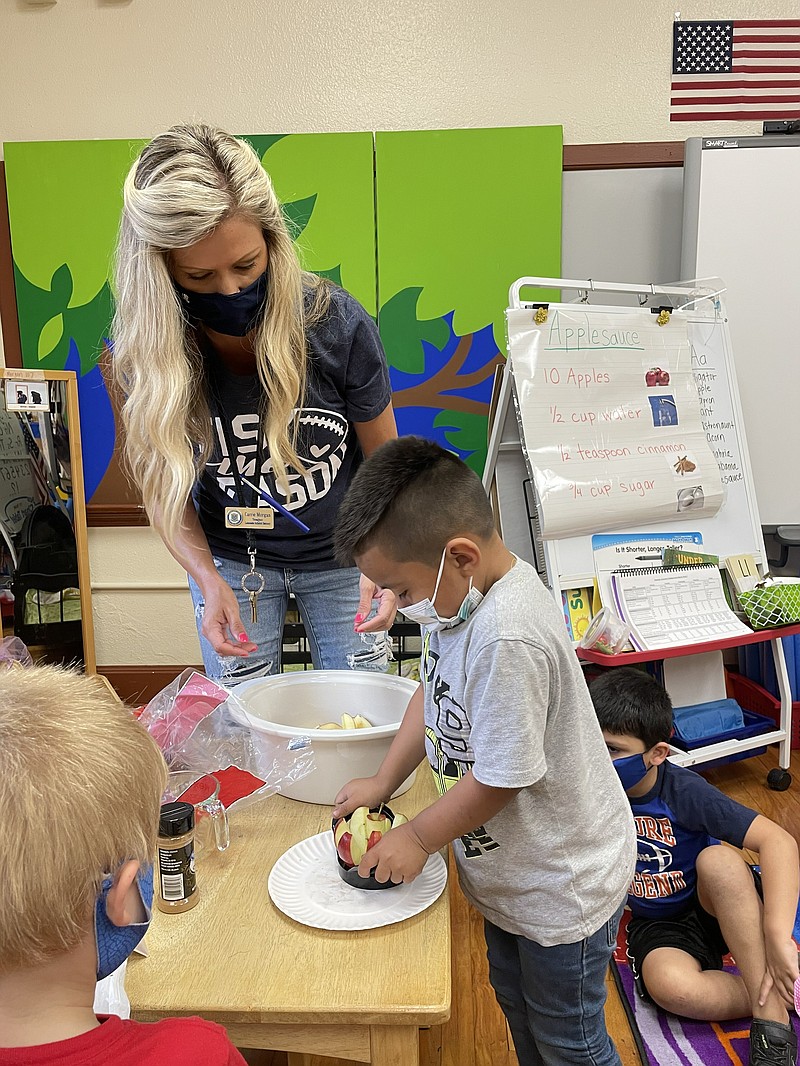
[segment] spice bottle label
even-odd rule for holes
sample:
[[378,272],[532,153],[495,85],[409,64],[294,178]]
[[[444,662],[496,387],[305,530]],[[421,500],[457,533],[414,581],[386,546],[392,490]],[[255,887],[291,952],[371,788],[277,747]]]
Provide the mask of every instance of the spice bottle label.
[[195,865],[193,841],[182,847],[175,849],[158,848],[159,867],[161,896],[166,901],[177,901],[190,897],[196,889]]

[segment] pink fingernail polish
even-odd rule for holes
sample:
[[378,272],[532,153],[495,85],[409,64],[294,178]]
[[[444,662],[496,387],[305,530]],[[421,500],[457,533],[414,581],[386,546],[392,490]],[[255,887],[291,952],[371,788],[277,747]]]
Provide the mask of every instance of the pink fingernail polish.
[[355,619],[355,624],[359,624],[364,621],[365,616],[361,613],[360,612],[356,614]]
[[246,633],[243,632],[238,635],[238,640],[243,643],[248,641],[249,639]]

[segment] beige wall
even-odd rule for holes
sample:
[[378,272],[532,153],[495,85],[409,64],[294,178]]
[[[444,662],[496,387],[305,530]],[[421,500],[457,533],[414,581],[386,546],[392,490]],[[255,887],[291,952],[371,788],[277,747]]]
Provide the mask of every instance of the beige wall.
[[[0,9],[0,40],[4,43],[0,79],[0,140],[59,139],[145,136],[182,119],[204,119],[240,132],[400,129],[562,123],[567,144],[612,141],[678,140],[700,133],[759,133],[759,124],[670,125],[667,118],[672,18],[678,6],[684,19],[797,17],[797,1],[680,3],[676,0],[461,0],[337,0],[60,0],[50,7],[30,6],[22,0],[4,0]],[[183,576],[149,530],[91,530],[90,542],[99,665],[196,662],[198,656],[191,609]]]

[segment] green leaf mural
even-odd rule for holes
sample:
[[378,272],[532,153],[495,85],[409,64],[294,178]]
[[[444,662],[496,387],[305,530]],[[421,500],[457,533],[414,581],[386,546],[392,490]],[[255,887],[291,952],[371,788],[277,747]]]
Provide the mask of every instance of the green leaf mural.
[[306,228],[311,218],[317,198],[317,193],[310,196],[282,205],[282,210],[292,237],[295,242]]
[[358,299],[373,317],[377,314],[375,260],[374,165],[372,133],[289,134],[271,145],[262,160],[272,179],[278,198],[287,205],[315,196],[314,210],[297,244],[306,269],[323,274],[340,267],[341,284]]
[[[24,366],[61,370],[67,363],[88,378],[80,409],[85,412],[84,453],[112,454],[114,435],[113,420],[84,405],[108,400],[96,366],[114,311],[109,277],[122,204],[123,180],[146,140],[7,143],[4,148],[18,315]],[[306,265],[351,289],[374,317],[376,308],[373,139],[371,133],[303,135],[264,134],[246,135],[270,171]],[[93,450],[92,426],[111,437]],[[89,497],[104,476],[104,465],[90,486]],[[127,490],[119,489],[119,500],[127,501]]]
[[12,243],[15,265],[30,283],[49,291],[54,273],[63,263],[68,267],[74,287],[71,297],[72,306],[84,305],[96,296],[107,280],[122,204],[122,187],[125,175],[144,144],[143,140],[100,141],[11,142],[4,145]]
[[58,314],[50,319],[43,327],[39,336],[38,347],[38,358],[40,362],[55,350],[64,333],[64,325],[63,314]]
[[468,454],[467,463],[480,474],[485,462],[487,447],[487,431],[486,416],[459,411],[443,410],[434,421],[435,428],[442,431],[447,442],[457,454]]
[[492,323],[498,348],[505,351],[504,313],[511,283],[525,274],[559,277],[560,268],[562,129],[558,126],[478,129],[383,132],[376,133],[379,279],[381,305],[406,288],[421,288],[417,314],[423,320],[438,318],[455,309],[453,327],[458,336],[473,333]]
[[378,268],[381,333],[389,360],[399,432],[427,436],[452,449],[480,474],[486,457],[488,412],[495,369],[503,360],[508,289],[515,279],[527,273],[558,277],[560,261],[562,139],[560,127],[514,127],[510,128],[376,133],[376,181]]
[[420,374],[424,372],[425,358],[422,342],[429,342],[439,349],[443,348],[449,338],[449,328],[443,319],[418,320],[417,315],[417,304],[422,290],[419,286],[402,290],[389,299],[380,309],[380,332],[389,365],[410,373]]

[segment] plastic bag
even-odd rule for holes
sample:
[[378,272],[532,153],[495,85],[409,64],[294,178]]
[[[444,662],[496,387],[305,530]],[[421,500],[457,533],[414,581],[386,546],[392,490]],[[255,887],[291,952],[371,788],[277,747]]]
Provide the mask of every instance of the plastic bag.
[[93,1010],[96,1015],[115,1015],[123,1019],[129,1019],[131,1010],[130,1003],[124,984],[127,963],[127,959],[117,970],[96,984]]
[[278,792],[285,785],[299,781],[315,768],[313,752],[307,736],[284,741],[264,735],[240,723],[249,721],[249,714],[235,695],[218,683],[194,671],[186,670],[147,704],[138,719],[158,743],[171,770],[183,769],[212,774],[232,766],[251,774],[263,784],[236,802],[237,809]]
[[17,663],[24,667],[31,667],[34,663],[26,645],[18,637],[12,636],[3,638],[0,642],[0,668],[5,667],[10,667]]

